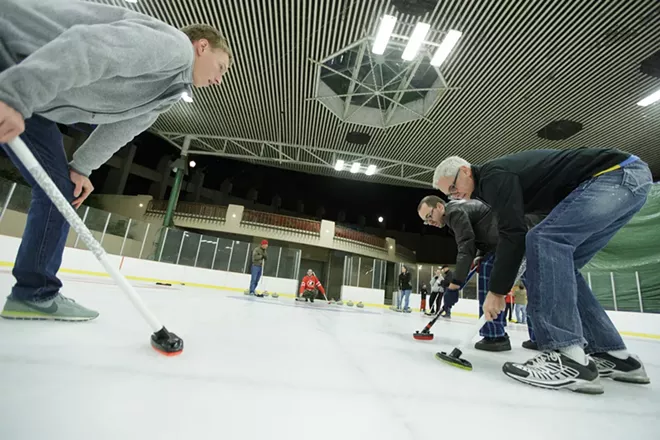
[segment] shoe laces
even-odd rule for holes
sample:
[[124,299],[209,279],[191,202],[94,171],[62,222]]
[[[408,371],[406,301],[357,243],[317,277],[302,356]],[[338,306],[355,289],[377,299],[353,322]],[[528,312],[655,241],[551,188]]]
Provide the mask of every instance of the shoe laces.
[[547,351],[549,352],[544,352],[529,360],[524,364],[531,368],[535,368],[544,369],[547,363],[552,362],[558,362],[561,368],[563,365],[561,358],[561,354],[556,351]]
[[65,295],[59,294],[60,299],[64,302],[68,302],[75,303],[76,301],[74,299],[63,296]]

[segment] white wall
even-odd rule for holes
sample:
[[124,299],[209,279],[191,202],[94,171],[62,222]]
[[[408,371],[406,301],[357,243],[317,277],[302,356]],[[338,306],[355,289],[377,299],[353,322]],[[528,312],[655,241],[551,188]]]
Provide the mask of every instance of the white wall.
[[362,288],[358,287],[342,285],[341,288],[341,299],[345,302],[349,300],[355,303],[362,301],[364,304],[379,305],[384,305],[385,290],[381,289]]
[[[660,339],[660,314],[646,313],[624,312],[607,311],[610,318],[620,332],[625,335],[651,337],[654,339]],[[470,299],[460,299],[456,305],[452,308],[452,314],[457,314],[466,315],[476,318],[478,317],[478,301]],[[411,295],[411,305],[413,299]]]
[[[108,255],[110,262],[120,269],[121,273],[131,280],[153,282],[161,281],[175,283],[183,283],[188,286],[216,289],[242,291],[249,286],[250,275],[211,270],[151,261],[113,255]],[[660,314],[607,311],[619,331],[624,335],[660,339]],[[61,273],[108,277],[103,268],[88,250],[66,248],[64,253]],[[356,303],[361,300],[366,305],[372,304],[381,307],[384,302],[384,290],[342,286],[342,297],[344,301],[351,300]],[[298,280],[264,277],[259,289],[293,297],[297,290]],[[19,238],[0,235],[0,265],[7,267],[13,264],[21,241]],[[477,318],[478,314],[478,301],[469,299],[460,299],[453,309],[454,314]],[[419,307],[420,296],[412,294],[410,302],[411,307],[415,308]]]
[[[108,255],[109,261],[118,268],[123,275],[132,280],[151,282],[159,282],[182,283],[188,286],[240,291],[241,292],[249,287],[250,275],[170,264],[113,255]],[[80,249],[66,248],[64,254],[60,272],[71,274],[98,276],[107,276],[103,267],[89,251]],[[257,290],[267,290],[272,293],[294,296],[298,285],[297,280],[268,277],[263,277]],[[5,266],[13,264],[20,244],[19,238],[0,235],[0,264]]]

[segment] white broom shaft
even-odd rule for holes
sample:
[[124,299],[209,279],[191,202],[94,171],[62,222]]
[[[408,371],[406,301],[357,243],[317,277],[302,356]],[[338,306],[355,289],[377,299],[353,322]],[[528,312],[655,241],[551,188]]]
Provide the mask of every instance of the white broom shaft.
[[151,327],[155,333],[164,327],[149,310],[133,288],[122,274],[109,262],[106,252],[84,224],[71,205],[62,194],[22,140],[18,137],[8,143],[11,149],[38,184],[49,197],[51,201],[103,266],[112,278],[126,294]]

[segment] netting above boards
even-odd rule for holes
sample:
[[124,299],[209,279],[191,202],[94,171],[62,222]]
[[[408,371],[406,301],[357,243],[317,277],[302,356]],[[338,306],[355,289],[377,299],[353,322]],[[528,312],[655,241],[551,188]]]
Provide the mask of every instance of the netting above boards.
[[[645,205],[613,238],[604,249],[600,251],[582,271],[583,275],[591,277],[592,290],[599,300],[606,308],[627,311],[639,311],[660,313],[660,183],[655,183],[652,187]],[[612,285],[612,278],[614,282],[614,295]]]

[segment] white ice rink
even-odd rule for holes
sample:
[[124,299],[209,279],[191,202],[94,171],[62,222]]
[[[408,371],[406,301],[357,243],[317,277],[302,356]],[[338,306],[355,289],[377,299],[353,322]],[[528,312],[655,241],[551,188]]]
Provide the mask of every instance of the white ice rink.
[[[404,315],[384,310],[297,304],[291,299],[250,299],[239,293],[202,289],[136,284],[141,295],[166,326],[185,340],[184,354],[170,359],[156,353],[149,345],[150,330],[126,298],[108,279],[65,277],[65,294],[102,313],[96,321],[80,324],[0,320],[0,440],[76,439],[183,439],[284,439],[289,440],[406,439],[553,439],[660,439],[660,341],[627,338],[629,349],[642,357],[653,383],[645,387],[606,381],[604,395],[594,396],[537,389],[516,382],[503,375],[500,365],[507,360],[522,361],[535,354],[520,347],[527,334],[523,326],[509,325],[514,351],[496,354],[467,350],[464,356],[475,366],[471,372],[453,368],[434,359],[433,353],[453,349],[473,321],[464,317],[436,323],[434,342],[413,341],[412,334],[429,320],[417,314]],[[0,290],[8,293],[14,280],[7,271],[0,273]]]

